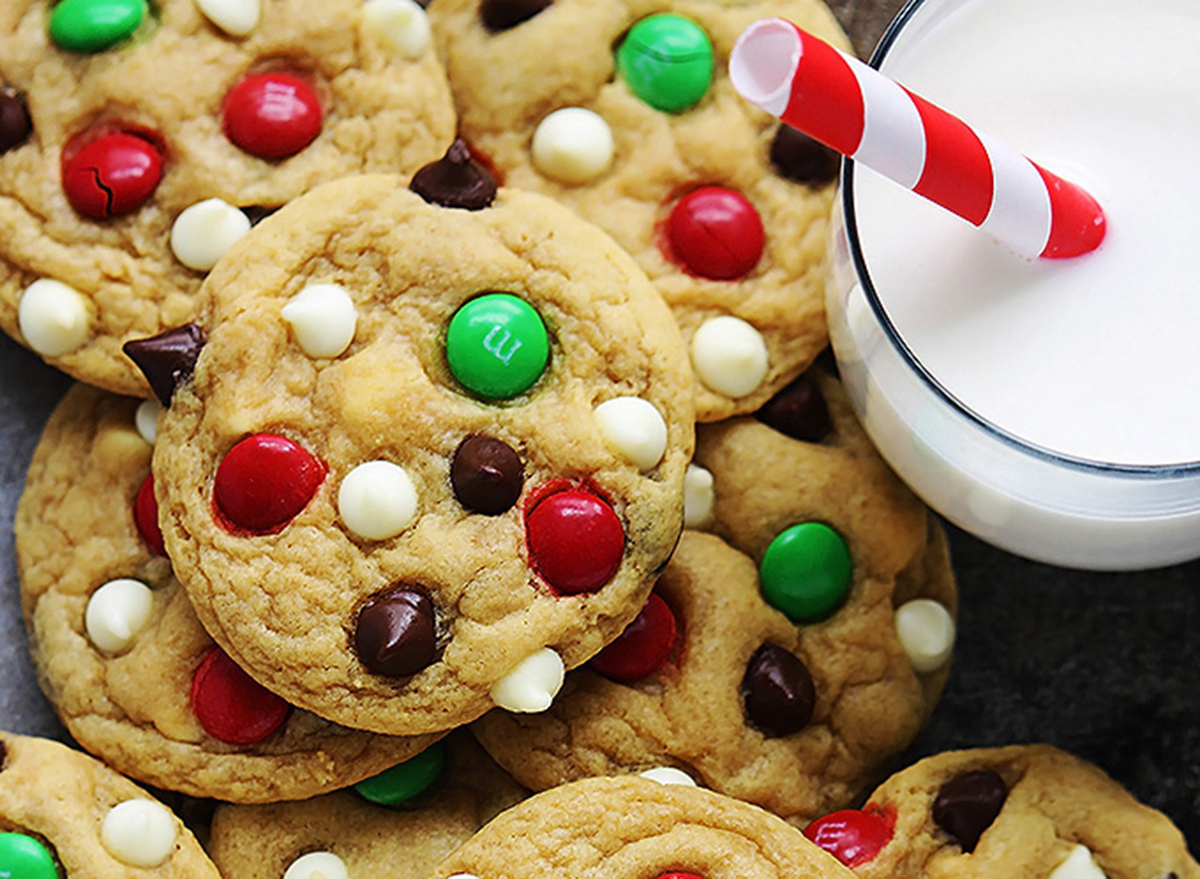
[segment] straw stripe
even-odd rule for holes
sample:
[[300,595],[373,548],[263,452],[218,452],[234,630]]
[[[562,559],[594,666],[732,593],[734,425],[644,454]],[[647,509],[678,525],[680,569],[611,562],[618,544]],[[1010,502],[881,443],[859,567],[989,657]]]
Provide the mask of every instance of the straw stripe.
[[[910,189],[915,187],[923,172],[926,152],[925,135],[920,115],[906,91],[888,78],[857,75],[864,102],[864,125],[861,143],[852,158]],[[852,70],[863,63],[854,59],[850,65]]]

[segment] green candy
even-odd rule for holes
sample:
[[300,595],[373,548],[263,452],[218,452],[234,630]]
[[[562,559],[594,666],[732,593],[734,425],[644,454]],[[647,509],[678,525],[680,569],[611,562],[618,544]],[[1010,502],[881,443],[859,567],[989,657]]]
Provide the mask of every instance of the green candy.
[[675,14],[656,14],[642,19],[632,27],[618,48],[616,61],[619,74],[640,99],[656,109],[671,113],[679,113],[696,104],[709,89],[714,67],[714,55],[711,42],[704,30],[691,20]]
[[13,879],[58,879],[59,874],[53,856],[43,843],[32,837],[19,833],[8,832],[0,834],[0,877],[13,877]]
[[147,13],[146,0],[62,0],[54,8],[50,18],[49,33],[54,43],[64,50],[82,53],[92,53],[104,50],[132,36],[141,25]]
[[522,299],[508,293],[489,293],[472,300],[461,307],[450,321],[445,342],[449,367],[456,380],[473,393],[486,399],[507,399],[522,393],[534,384],[545,370],[549,357],[549,336],[541,317],[535,309]]
[[809,622],[825,617],[841,604],[847,594],[851,577],[852,564],[849,551],[843,538],[829,526],[815,522],[806,522],[791,527],[778,534],[768,547],[760,564],[760,585],[766,601],[794,622]]
[[442,773],[446,760],[446,751],[444,743],[440,741],[408,760],[354,785],[355,791],[366,800],[379,805],[388,806],[398,805],[413,799],[432,785]]

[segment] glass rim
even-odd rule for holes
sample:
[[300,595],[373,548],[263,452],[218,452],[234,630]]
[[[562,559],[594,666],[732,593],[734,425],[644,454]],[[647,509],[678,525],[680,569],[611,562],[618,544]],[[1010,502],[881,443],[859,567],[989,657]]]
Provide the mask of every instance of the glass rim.
[[[1200,476],[1200,460],[1167,464],[1121,464],[1062,453],[1031,442],[1003,428],[977,413],[944,387],[913,352],[890,319],[877,293],[860,244],[854,201],[854,161],[846,156],[842,161],[839,190],[850,258],[866,299],[884,335],[904,363],[922,383],[955,413],[966,419],[988,435],[1008,446],[1031,457],[1072,470],[1090,474],[1124,478],[1170,480]],[[928,0],[908,0],[888,25],[867,63],[878,70],[912,17],[926,4]]]

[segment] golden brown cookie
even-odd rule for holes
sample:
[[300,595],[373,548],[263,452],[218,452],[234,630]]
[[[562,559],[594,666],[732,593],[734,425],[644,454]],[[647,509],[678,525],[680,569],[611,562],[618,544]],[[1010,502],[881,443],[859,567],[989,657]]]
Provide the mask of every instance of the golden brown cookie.
[[242,879],[308,879],[382,875],[402,879],[428,879],[437,864],[499,812],[521,800],[527,793],[493,763],[466,734],[453,734],[433,748],[434,767],[415,758],[354,791],[345,790],[302,802],[256,806],[219,805],[214,815],[208,852],[225,875]]
[[36,448],[16,514],[15,537],[23,608],[39,680],[65,726],[82,747],[123,773],[155,787],[236,802],[258,802],[307,797],[349,785],[417,754],[436,737],[399,738],[348,730],[296,709],[254,683],[219,650],[200,626],[163,553],[149,478],[152,446],[139,427],[152,437],[154,402],[116,396],[85,385],[75,385],[53,413]]
[[862,810],[849,810],[824,817],[806,830],[806,834],[851,866],[862,879],[968,879],[1014,879],[1034,876],[1049,879],[1192,879],[1200,875],[1200,867],[1190,854],[1181,833],[1163,814],[1139,802],[1099,768],[1050,745],[1034,744],[947,752],[921,760],[891,777],[872,794]]
[[112,2],[13,0],[0,8],[0,328],[55,366],[80,379],[120,393],[149,397],[148,387],[120,350],[125,340],[148,336],[191,319],[201,279],[219,254],[258,217],[323,181],[362,171],[409,173],[442,153],[453,138],[456,120],[445,75],[432,50],[424,11],[411,0],[242,0],[116,0]]
[[[372,174],[324,185],[286,206],[242,239],[208,278],[200,324],[146,342],[139,354],[174,395],[162,420],[153,463],[162,529],[175,569],[207,630],[250,674],[291,702],[339,723],[394,734],[428,733],[462,725],[498,704],[523,712],[547,708],[566,668],[578,665],[611,641],[636,614],[673,547],[682,524],[682,484],[694,437],[689,378],[679,333],[660,298],[632,260],[605,234],[548,198],[509,189],[487,190],[480,171],[459,147],[412,179]],[[190,339],[194,378],[175,358]]]
[[452,854],[433,872],[432,879],[443,879],[462,874],[481,879],[544,879],[567,876],[583,879],[792,879],[849,879],[854,874],[804,838],[799,830],[755,806],[696,787],[661,784],[642,777],[585,779],[537,794],[498,816]]
[[139,787],[95,759],[56,741],[0,732],[0,875],[33,879],[56,879],[61,876],[124,879],[135,876],[187,879],[221,879],[216,868],[178,817]]
[[[743,545],[737,550],[713,534],[687,530],[644,610],[623,636],[570,676],[555,706],[544,715],[522,716],[493,712],[473,725],[483,745],[524,784],[538,790],[572,779],[672,765],[707,787],[760,805],[800,825],[853,801],[886,773],[888,764],[911,743],[933,710],[948,675],[956,594],[944,533],[889,472],[865,440],[836,381],[824,375],[805,375],[785,395],[806,394],[810,409],[829,396],[832,417],[820,442],[797,440],[751,417],[701,428],[697,459],[712,468],[714,505],[702,523]],[[763,553],[754,542],[756,519],[763,535],[785,534]],[[836,601],[810,613],[812,586],[822,600],[836,593]],[[781,554],[774,567],[763,573],[763,555]]]
[[850,44],[830,10],[819,0],[561,0],[517,4],[501,0],[438,0],[429,13],[454,91],[463,136],[502,171],[509,185],[550,194],[605,229],[632,253],[668,301],[686,339],[695,373],[698,420],[711,421],[754,410],[806,367],[828,342],[822,297],[826,238],[838,160],[830,152],[741,100],[730,84],[726,69],[733,43],[745,27],[763,16],[784,16],[845,50]]

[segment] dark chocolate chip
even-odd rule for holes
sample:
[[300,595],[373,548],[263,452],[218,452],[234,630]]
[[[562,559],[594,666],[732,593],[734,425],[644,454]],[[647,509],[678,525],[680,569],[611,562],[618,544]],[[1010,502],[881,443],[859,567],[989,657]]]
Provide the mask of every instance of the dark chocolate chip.
[[32,124],[24,96],[10,88],[2,88],[0,92],[0,155],[18,146],[27,140],[32,132]]
[[483,0],[480,6],[480,16],[485,28],[494,33],[510,29],[533,17],[551,5],[554,0]]
[[780,125],[772,141],[769,152],[769,159],[781,176],[792,181],[816,187],[832,182],[836,179],[840,165],[839,154],[803,133],[786,125]]
[[483,166],[473,160],[468,145],[459,138],[449,148],[442,158],[419,169],[411,180],[409,188],[430,203],[444,207],[471,210],[478,210],[488,207],[495,198],[497,187],[495,179]]
[[805,442],[818,443],[824,440],[833,430],[826,401],[818,386],[809,374],[805,373],[798,377],[780,391],[758,410],[756,417],[761,422],[793,439]]
[[935,797],[932,808],[932,815],[935,823],[955,839],[964,852],[973,852],[981,835],[993,822],[1003,806],[1008,790],[1002,778],[994,770],[979,770],[964,773],[944,783]]
[[755,652],[747,666],[740,690],[747,721],[753,726],[769,736],[785,736],[803,729],[811,720],[816,700],[815,688],[811,675],[801,660],[786,650],[773,644],[764,644]]
[[279,210],[278,205],[273,207],[258,205],[244,206],[240,208],[250,221],[252,226],[257,225],[265,219]]
[[142,372],[154,393],[164,406],[168,406],[176,388],[191,377],[206,339],[203,330],[196,324],[191,323],[171,329],[156,336],[126,342],[122,349]]
[[7,744],[2,740],[0,740],[0,771],[6,768],[7,758]]
[[456,450],[451,466],[450,477],[455,496],[464,508],[487,515],[498,515],[511,508],[521,494],[524,476],[523,463],[517,452],[505,442],[488,436],[471,436],[464,440]]
[[434,606],[430,598],[422,592],[406,589],[396,589],[371,599],[360,610],[354,631],[354,646],[361,662],[372,672],[393,677],[406,677],[417,673],[432,663],[436,655],[437,643]]

